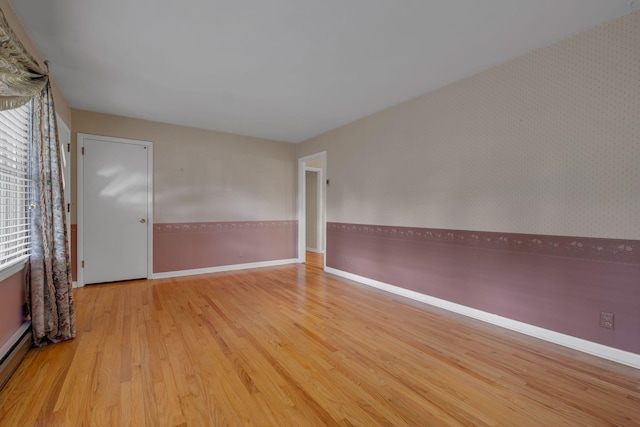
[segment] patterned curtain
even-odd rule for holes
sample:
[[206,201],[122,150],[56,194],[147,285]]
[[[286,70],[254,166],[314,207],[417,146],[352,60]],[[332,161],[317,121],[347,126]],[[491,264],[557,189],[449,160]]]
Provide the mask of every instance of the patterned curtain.
[[62,184],[61,154],[58,139],[56,120],[50,86],[48,82],[40,95],[34,100],[31,161],[32,195],[31,225],[32,229],[31,241],[30,274],[28,294],[34,344],[38,346],[75,337],[75,314],[68,248],[64,195]]
[[36,60],[29,54],[9,27],[4,15],[0,9],[0,110],[18,108],[33,99],[30,157],[31,195],[31,249],[27,285],[27,294],[34,344],[38,346],[75,337],[75,318],[73,294],[70,278],[70,263],[67,242],[62,181],[61,157],[53,99],[46,70],[42,70]]

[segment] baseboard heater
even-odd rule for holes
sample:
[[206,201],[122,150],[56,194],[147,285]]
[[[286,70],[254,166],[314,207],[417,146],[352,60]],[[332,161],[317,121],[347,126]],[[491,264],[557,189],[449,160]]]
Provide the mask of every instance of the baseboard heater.
[[1,390],[27,354],[32,345],[31,321],[26,321],[21,326],[4,345],[0,349],[0,390]]

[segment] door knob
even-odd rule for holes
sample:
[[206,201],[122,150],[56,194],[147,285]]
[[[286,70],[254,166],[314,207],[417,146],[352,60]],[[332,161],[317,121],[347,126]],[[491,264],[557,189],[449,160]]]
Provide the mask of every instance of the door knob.
[[140,218],[139,222],[142,223],[146,223],[146,219],[144,218]]

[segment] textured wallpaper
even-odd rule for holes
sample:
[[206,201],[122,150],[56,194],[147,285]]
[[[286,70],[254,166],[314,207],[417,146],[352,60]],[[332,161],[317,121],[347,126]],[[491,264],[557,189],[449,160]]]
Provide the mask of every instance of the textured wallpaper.
[[327,194],[328,222],[336,222],[541,234],[640,239],[640,10],[573,37],[535,51],[448,86],[337,129],[301,144],[297,150],[300,157],[327,149],[331,184]]
[[[295,146],[289,143],[243,136],[73,109],[73,132],[112,136],[153,142],[154,160],[154,219],[156,223],[231,221],[291,220],[296,218],[296,175]],[[73,194],[72,217],[75,222],[76,193]],[[75,153],[75,134],[71,151]],[[75,164],[72,168],[75,182]]]

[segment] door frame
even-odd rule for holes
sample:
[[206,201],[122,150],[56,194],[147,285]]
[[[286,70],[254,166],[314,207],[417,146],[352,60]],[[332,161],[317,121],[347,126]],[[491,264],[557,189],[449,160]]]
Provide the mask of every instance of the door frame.
[[[305,167],[305,162],[316,159],[322,158],[324,163],[323,167],[325,172],[325,176],[328,176],[327,165],[327,152],[323,151],[314,154],[298,158],[298,263],[304,263],[306,260],[306,190]],[[326,229],[326,214],[327,210],[326,195],[326,191],[321,191],[322,197],[322,207],[323,211],[322,229]],[[323,240],[323,249],[326,254],[326,242]],[[326,256],[324,257],[324,268],[326,268]]]
[[[64,185],[65,216],[67,232],[67,249],[71,258],[74,255],[71,250],[71,208],[71,196],[72,192],[71,171],[71,131],[62,118],[56,113],[56,122],[58,129],[58,134],[61,153],[64,157],[63,176],[65,187]],[[60,130],[62,129],[68,138],[63,141],[60,137]]]
[[111,142],[129,144],[143,146],[147,147],[147,186],[148,190],[147,199],[147,279],[151,279],[153,275],[153,142],[137,140],[81,133],[77,133],[77,227],[77,283],[78,287],[85,286],[84,281],[82,263],[84,256],[84,246],[83,241],[84,233],[83,226],[84,222],[83,193],[84,188],[83,184],[84,158],[82,151],[85,139],[99,139]]
[[[319,248],[313,249],[306,247],[306,250],[308,250],[319,253],[324,253],[323,226],[323,213],[322,192],[323,170],[324,169],[312,167],[305,167],[305,180],[306,178],[306,172],[313,172],[317,174],[316,204],[317,208],[316,235],[316,240],[319,244]],[[306,193],[305,195],[305,222],[306,220]],[[306,191],[306,181],[305,183],[305,193]],[[305,225],[305,235],[306,233],[306,223]]]

